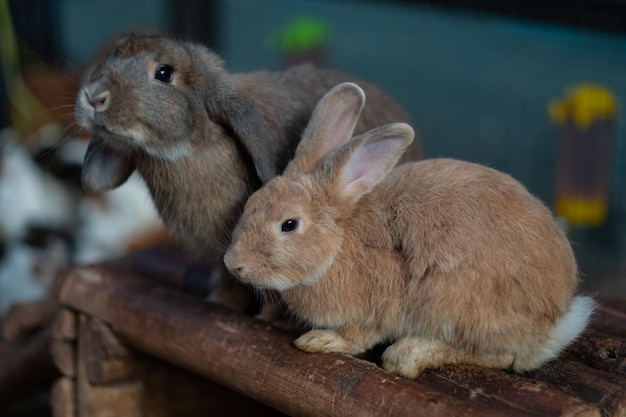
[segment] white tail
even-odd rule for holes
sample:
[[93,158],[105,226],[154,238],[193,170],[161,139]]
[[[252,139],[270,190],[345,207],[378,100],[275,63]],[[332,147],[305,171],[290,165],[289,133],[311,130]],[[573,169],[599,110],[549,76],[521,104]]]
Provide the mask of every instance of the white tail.
[[595,303],[592,298],[584,296],[577,296],[571,302],[566,313],[557,321],[551,332],[550,336],[544,345],[540,347],[538,351],[526,358],[517,358],[513,367],[517,371],[523,371],[533,369],[552,359],[556,358],[563,349],[577,338],[586,327],[593,311]]

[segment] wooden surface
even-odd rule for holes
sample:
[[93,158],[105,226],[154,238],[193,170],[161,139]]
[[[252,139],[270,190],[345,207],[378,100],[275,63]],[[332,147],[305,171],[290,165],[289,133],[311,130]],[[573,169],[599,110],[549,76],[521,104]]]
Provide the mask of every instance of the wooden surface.
[[[337,354],[308,354],[292,346],[293,335],[276,329],[247,315],[234,312],[206,302],[199,296],[185,293],[202,293],[201,276],[206,267],[188,264],[183,257],[162,250],[155,255],[159,263],[150,263],[150,252],[143,253],[140,260],[117,262],[76,269],[68,275],[59,297],[64,306],[107,323],[120,339],[135,349],[177,365],[289,415],[300,416],[386,416],[413,415],[444,416],[626,416],[626,376],[624,370],[624,330],[626,326],[626,308],[622,302],[610,302],[602,306],[590,331],[557,360],[531,373],[516,375],[503,371],[458,366],[429,371],[413,381],[387,373],[369,361]],[[376,351],[370,355],[376,361]]]
[[[282,416],[279,412],[227,389],[215,383],[170,364],[157,360],[129,347],[99,318],[80,312],[62,308],[57,317],[55,329],[72,329],[65,324],[76,323],[76,332],[53,332],[53,344],[61,342],[74,347],[74,352],[68,352],[68,357],[63,357],[63,351],[54,357],[55,363],[64,375],[53,383],[50,392],[52,416],[57,417],[192,417],[208,415],[271,417]],[[70,368],[66,368],[66,362],[74,363]]]
[[[51,336],[53,332],[51,324],[58,306],[58,291],[62,286],[67,272],[60,272],[55,279],[49,292],[45,298],[34,301],[14,304],[4,316],[0,323],[0,416],[6,405],[13,402],[30,402],[27,396],[40,392],[48,387],[59,375],[59,371],[53,362],[53,355],[58,354],[55,348],[65,349],[59,345],[52,349]],[[67,352],[61,355],[67,356]]]
[[50,352],[50,330],[45,328],[37,331],[26,340],[12,340],[7,342],[0,359],[0,411],[3,404],[18,398],[34,388],[51,381],[60,373],[53,365]]

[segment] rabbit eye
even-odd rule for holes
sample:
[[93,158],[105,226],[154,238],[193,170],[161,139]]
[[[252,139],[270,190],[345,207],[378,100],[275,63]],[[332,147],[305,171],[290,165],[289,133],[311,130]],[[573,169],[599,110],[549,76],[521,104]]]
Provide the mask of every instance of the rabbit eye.
[[166,83],[170,83],[172,80],[174,69],[172,66],[168,65],[160,65],[156,70],[154,76],[155,79],[162,82]]
[[281,232],[286,233],[290,233],[294,231],[298,228],[299,223],[297,219],[288,219],[281,224]]

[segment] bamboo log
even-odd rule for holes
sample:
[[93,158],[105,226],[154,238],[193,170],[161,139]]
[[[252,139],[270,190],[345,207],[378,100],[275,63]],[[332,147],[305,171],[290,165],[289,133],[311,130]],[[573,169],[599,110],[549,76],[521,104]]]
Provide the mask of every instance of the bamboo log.
[[73,379],[65,377],[61,377],[54,382],[51,388],[50,395],[50,402],[52,414],[53,417],[77,417],[76,396],[76,385]]
[[292,336],[251,318],[154,285],[136,276],[100,267],[76,269],[69,275],[60,295],[61,303],[101,318],[110,324],[113,330],[136,348],[195,372],[247,396],[293,416],[390,416],[415,414],[433,416],[495,416],[512,414],[472,401],[463,400],[420,383],[386,373],[369,362],[338,354],[309,354],[298,350],[291,344]]

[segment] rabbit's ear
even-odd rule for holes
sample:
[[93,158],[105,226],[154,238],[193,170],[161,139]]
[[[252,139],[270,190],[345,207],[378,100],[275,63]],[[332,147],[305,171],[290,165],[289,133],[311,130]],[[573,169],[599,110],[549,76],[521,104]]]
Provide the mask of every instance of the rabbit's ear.
[[221,58],[200,44],[186,43],[188,47],[194,56],[198,57],[198,64],[205,76],[209,73],[213,84],[206,91],[207,95],[205,103],[208,114],[214,120],[221,124],[234,135],[243,149],[249,156],[255,168],[258,177],[264,184],[279,173],[279,157],[284,150],[279,148],[279,141],[271,137],[262,112],[259,106],[247,92],[225,76],[224,63]]
[[245,92],[232,86],[228,86],[211,99],[207,106],[209,113],[215,117],[233,133],[251,159],[260,180],[264,183],[279,174],[279,156],[282,150],[277,148],[278,142],[275,138],[270,137],[269,128],[266,123],[259,107],[252,98]]
[[365,103],[365,94],[359,86],[353,83],[347,82],[336,86],[329,91],[320,99],[313,112],[310,120],[304,132],[293,159],[286,169],[284,174],[312,172],[326,155],[341,147],[351,138],[361,112]]
[[111,190],[124,183],[129,177],[135,169],[135,164],[131,156],[123,154],[111,148],[96,134],[91,140],[85,155],[81,177],[83,188],[89,192],[101,192]]
[[333,194],[353,205],[362,196],[370,191],[393,169],[405,150],[414,139],[414,130],[406,123],[393,123],[369,131],[351,140],[338,151],[328,157],[321,169],[321,175],[326,176],[333,188]]

